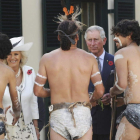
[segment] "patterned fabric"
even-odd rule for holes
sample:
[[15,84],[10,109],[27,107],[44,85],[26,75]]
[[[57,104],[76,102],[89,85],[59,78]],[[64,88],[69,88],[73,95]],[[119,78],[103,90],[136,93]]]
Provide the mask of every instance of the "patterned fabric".
[[6,138],[9,140],[37,140],[36,132],[34,126],[33,122],[28,123],[30,124],[25,125],[24,121],[24,117],[22,112],[21,110],[21,114],[17,124],[17,126],[7,125],[6,126],[6,130],[9,132],[6,134]]
[[4,134],[5,133],[5,129],[4,118],[5,116],[2,108],[0,108],[0,135]]
[[54,111],[50,114],[50,125],[51,127],[54,131],[62,136],[68,140],[74,139],[78,139],[82,137],[83,135],[87,133],[87,132],[90,128],[92,123],[91,113],[89,108],[81,105],[77,105],[77,106],[73,108],[75,123],[76,123],[76,127],[74,127],[74,121],[72,117],[72,113],[70,112],[68,108],[59,109]]
[[125,116],[130,123],[137,128],[140,129],[140,104],[128,104],[127,107],[122,114],[118,117],[117,122],[118,123],[120,123],[121,119]]
[[99,58],[100,57],[95,58],[97,59],[99,71],[101,72],[101,64]]

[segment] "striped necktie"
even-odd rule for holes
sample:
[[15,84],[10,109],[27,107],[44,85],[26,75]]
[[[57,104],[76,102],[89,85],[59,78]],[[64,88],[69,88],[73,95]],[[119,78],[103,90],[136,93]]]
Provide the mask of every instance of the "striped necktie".
[[99,71],[101,72],[101,64],[99,58],[100,57],[95,58],[97,59]]

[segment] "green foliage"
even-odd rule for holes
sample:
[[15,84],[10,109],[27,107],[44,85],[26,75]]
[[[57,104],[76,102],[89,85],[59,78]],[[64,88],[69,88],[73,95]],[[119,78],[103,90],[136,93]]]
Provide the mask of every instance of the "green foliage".
[[100,105],[102,109],[103,112],[104,107],[102,102],[100,98],[98,101],[98,105]]

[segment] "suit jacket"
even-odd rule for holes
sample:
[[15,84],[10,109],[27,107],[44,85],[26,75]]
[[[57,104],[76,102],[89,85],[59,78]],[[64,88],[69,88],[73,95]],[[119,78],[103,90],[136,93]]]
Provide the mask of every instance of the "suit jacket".
[[[22,68],[23,73],[23,77],[22,82],[20,86],[22,88],[18,89],[18,99],[20,100],[23,113],[24,117],[25,125],[29,124],[32,120],[33,119],[38,119],[39,117],[38,109],[37,98],[34,94],[33,89],[35,77],[35,73],[33,68],[25,65]],[[5,90],[5,92],[3,98],[3,107],[5,108],[9,106],[9,104],[12,108],[12,104],[9,91],[9,87],[7,86]],[[6,114],[7,122],[5,122],[9,125],[12,125],[12,122],[13,118],[11,114],[8,112],[11,110],[13,111],[11,107],[7,112]],[[28,73],[28,71],[32,70],[31,74]]]
[[[111,109],[110,105],[106,105],[106,107],[104,104],[104,108],[102,111],[102,109],[98,104],[97,106],[92,108],[91,113],[92,117],[93,133],[96,134],[108,134],[110,133],[111,117]],[[114,82],[114,56],[106,52],[105,53],[103,67],[103,69],[101,73],[103,84],[105,88],[105,93],[103,94],[109,93],[110,88],[113,86]],[[90,80],[90,82],[88,91],[91,92],[95,91],[94,90],[94,86]]]
[[44,99],[40,97],[36,98],[38,99],[38,104],[39,114],[38,125],[39,131],[41,131],[44,125],[45,121],[45,106],[43,100]]

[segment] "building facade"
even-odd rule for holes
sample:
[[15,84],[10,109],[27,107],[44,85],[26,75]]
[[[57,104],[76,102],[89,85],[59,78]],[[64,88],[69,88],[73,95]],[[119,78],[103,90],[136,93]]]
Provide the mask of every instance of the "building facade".
[[[28,53],[28,60],[27,65],[32,66],[37,73],[39,66],[39,62],[42,55],[55,49],[59,48],[59,43],[57,40],[57,36],[54,32],[57,28],[58,24],[53,21],[58,14],[63,14],[61,4],[61,0],[4,0],[0,0],[0,32],[7,34],[9,38],[21,36],[25,36],[25,43],[29,42],[33,42],[33,46]],[[139,5],[140,7],[140,0],[75,0],[75,4],[80,6],[83,11],[79,18],[83,23],[88,25],[84,27],[83,31],[80,35],[80,39],[78,45],[78,47],[88,51],[84,39],[84,32],[86,28],[92,25],[97,25],[102,26],[105,30],[108,40],[104,49],[113,55],[116,49],[113,41],[113,37],[110,30],[116,23],[122,19],[137,19],[140,23],[140,15],[139,17],[140,10]],[[45,97],[46,113],[46,123],[47,125],[49,116],[47,107],[50,103],[50,99]],[[45,129],[41,133],[41,140],[47,140],[47,135],[45,136]],[[69,10],[70,0],[66,0],[66,3]],[[48,86],[48,84],[45,85]]]

